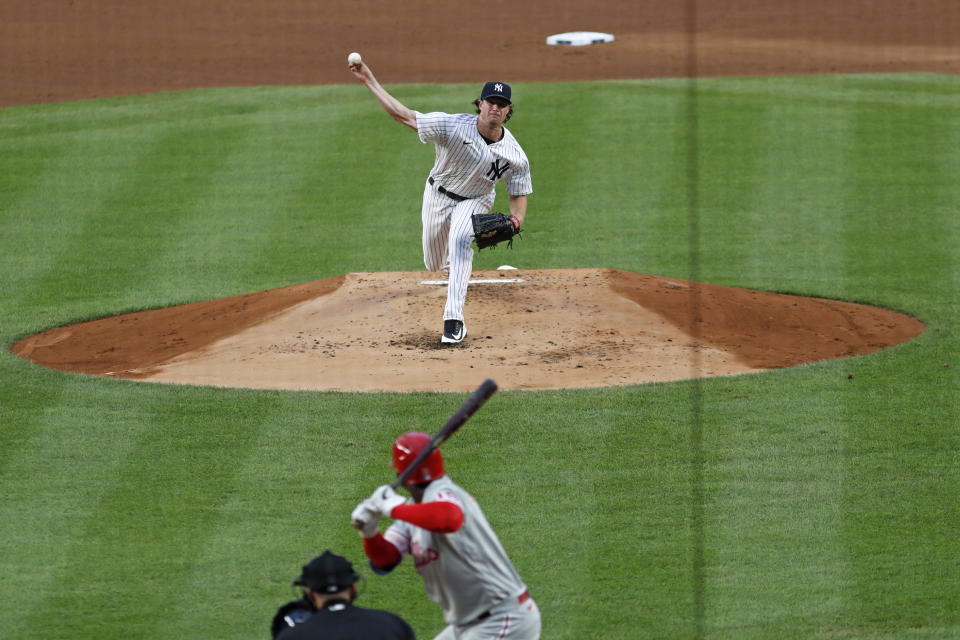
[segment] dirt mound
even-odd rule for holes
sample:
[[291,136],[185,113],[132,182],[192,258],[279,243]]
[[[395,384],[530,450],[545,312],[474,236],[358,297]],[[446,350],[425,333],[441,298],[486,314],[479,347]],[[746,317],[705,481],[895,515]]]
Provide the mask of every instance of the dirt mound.
[[465,309],[469,335],[459,346],[440,345],[445,284],[428,272],[359,273],[263,292],[100,319],[44,332],[17,342],[11,350],[32,362],[63,370],[160,382],[259,388],[364,391],[470,391],[484,378],[494,378],[502,389],[540,389],[611,386],[743,373],[871,352],[908,340],[924,330],[922,323],[898,313],[863,305],[708,285],[608,269],[475,271]]

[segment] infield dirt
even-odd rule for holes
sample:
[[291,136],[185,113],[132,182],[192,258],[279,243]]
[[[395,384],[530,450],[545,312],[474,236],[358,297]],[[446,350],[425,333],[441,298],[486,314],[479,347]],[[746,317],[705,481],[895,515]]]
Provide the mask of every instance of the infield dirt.
[[[9,0],[0,23],[0,56],[8,72],[0,74],[0,105],[9,106],[202,87],[350,83],[344,56],[359,50],[384,82],[484,82],[493,68],[513,82],[633,78],[918,71],[956,73],[960,68],[960,4],[954,0],[929,0],[920,6],[889,0],[760,3],[750,0],[698,3],[695,15],[687,12],[690,3],[606,0],[443,5],[417,0],[394,12],[375,0],[256,0],[227,4],[188,0],[160,5],[154,2]],[[439,335],[443,287],[419,283],[439,276],[425,272],[356,274],[346,264],[343,276],[224,299],[124,315],[56,329],[18,341],[11,350],[36,363],[70,371],[157,381],[267,388],[367,390],[469,390],[485,377],[494,377],[502,388],[594,387],[754,371],[867,353],[911,339],[925,329],[921,323],[901,314],[859,305],[728,288],[605,269],[533,270],[473,274],[476,279],[523,278],[523,283],[474,284],[467,297],[468,338],[461,346],[440,348]],[[549,47],[546,35],[580,29],[615,33],[616,42],[586,47]],[[537,219],[534,199],[529,221]]]

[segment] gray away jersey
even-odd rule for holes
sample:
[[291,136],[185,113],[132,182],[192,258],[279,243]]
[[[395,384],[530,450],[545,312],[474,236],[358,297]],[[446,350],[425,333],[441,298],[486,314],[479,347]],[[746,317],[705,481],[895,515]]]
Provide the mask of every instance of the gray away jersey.
[[422,502],[445,501],[457,504],[464,511],[464,523],[458,531],[448,534],[434,533],[397,519],[385,532],[385,538],[405,556],[411,556],[430,598],[443,609],[446,623],[458,625],[470,622],[508,598],[520,596],[526,588],[474,498],[445,475],[429,484]]
[[516,196],[532,194],[532,184],[527,156],[511,133],[505,127],[503,138],[499,141],[488,145],[477,129],[477,116],[468,114],[449,114],[441,112],[421,113],[415,111],[419,138],[423,143],[432,142],[436,145],[436,158],[431,174],[441,185],[451,192],[470,198],[483,196],[492,193],[497,181],[504,179],[507,193]]

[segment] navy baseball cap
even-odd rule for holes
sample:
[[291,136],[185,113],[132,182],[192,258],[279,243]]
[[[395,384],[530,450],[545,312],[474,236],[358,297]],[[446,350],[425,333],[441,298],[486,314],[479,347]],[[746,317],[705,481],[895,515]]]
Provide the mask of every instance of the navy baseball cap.
[[345,590],[358,581],[359,577],[354,570],[352,564],[345,558],[327,550],[323,554],[312,559],[307,565],[303,566],[301,575],[293,581],[293,585],[307,587],[317,592],[334,593]]
[[498,97],[503,99],[512,105],[511,98],[511,89],[509,85],[502,82],[487,82],[484,86],[479,99],[485,99],[493,97]]

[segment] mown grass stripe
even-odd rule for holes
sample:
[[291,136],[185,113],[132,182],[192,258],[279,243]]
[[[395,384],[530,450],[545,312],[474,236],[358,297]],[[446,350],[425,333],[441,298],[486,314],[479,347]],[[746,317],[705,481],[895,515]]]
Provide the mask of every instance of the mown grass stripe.
[[[121,264],[112,267],[122,270],[129,289],[118,296],[132,305],[162,306],[169,303],[192,301],[198,295],[204,296],[205,281],[198,274],[209,274],[212,266],[204,250],[209,247],[214,254],[229,254],[229,249],[217,247],[222,221],[212,221],[205,214],[214,202],[229,205],[230,199],[218,189],[218,181],[236,150],[249,134],[245,125],[226,124],[197,130],[175,128],[154,141],[135,173],[113,193],[110,201],[97,212],[89,230],[89,244],[96,249],[121,252]],[[130,210],[139,210],[143,217],[129,218]],[[149,291],[152,299],[144,298],[142,291]]]
[[[4,163],[9,165],[2,179],[16,195],[2,205],[3,238],[6,249],[3,253],[4,306],[11,311],[20,311],[26,299],[52,308],[58,301],[59,287],[51,287],[48,278],[58,280],[65,276],[63,262],[75,253],[75,240],[87,223],[87,211],[98,206],[113,187],[125,159],[118,153],[92,153],[87,140],[78,133],[19,146],[11,144]],[[17,169],[14,160],[23,154],[26,164]]]
[[[955,145],[956,114],[914,105],[895,107],[867,103],[858,113],[858,145],[850,150],[848,161],[854,172],[845,184],[846,207],[851,213],[843,232],[847,256],[847,273],[861,284],[863,295],[879,304],[894,305],[893,301],[880,299],[881,291],[909,296],[916,288],[914,273],[918,270],[942,272],[943,267],[955,261],[957,220],[960,209],[956,202],[955,171],[960,161],[960,153]],[[937,290],[945,273],[930,283]],[[916,219],[923,219],[922,232]]]
[[937,272],[932,276],[941,280],[947,291],[952,291],[955,295],[945,297],[946,310],[950,317],[958,317],[960,313],[960,259],[956,249],[960,244],[960,186],[960,182],[947,177],[960,175],[960,128],[951,125],[942,131],[942,149],[952,149],[952,153],[943,158],[939,166],[945,178],[941,184],[940,193],[942,200],[936,202],[932,212],[940,222],[935,240],[928,249],[936,255]]
[[[806,102],[799,104],[781,99],[779,91],[784,83],[775,83],[766,94],[751,92],[745,96],[723,88],[703,110],[708,114],[719,113],[719,121],[709,137],[717,146],[707,191],[715,206],[709,209],[707,237],[712,239],[705,260],[729,269],[716,275],[720,284],[803,293],[821,291],[830,286],[839,271],[837,261],[842,252],[835,227],[840,209],[836,193],[844,179],[843,151],[850,134],[851,108],[827,103]],[[770,263],[777,263],[777,270],[771,274]],[[732,225],[729,221],[731,214],[740,224]]]
[[[638,88],[646,106],[640,113],[633,116],[637,121],[636,143],[645,151],[628,158],[632,173],[621,177],[636,185],[632,190],[621,186],[614,191],[623,201],[623,215],[615,217],[620,228],[634,229],[636,263],[625,268],[646,273],[689,279],[692,274],[691,248],[688,242],[676,243],[664,239],[690,238],[691,214],[701,215],[700,203],[696,203],[696,211],[691,211],[691,200],[698,185],[691,183],[691,170],[700,168],[691,166],[691,154],[696,153],[697,135],[690,121],[691,95],[687,86],[653,84]],[[613,235],[621,233],[613,228]],[[615,137],[610,144],[617,145]]]
[[[78,546],[82,544],[84,525],[97,511],[99,502],[112,490],[115,474],[150,423],[150,414],[116,388],[94,390],[86,379],[64,380],[65,374],[51,374],[57,378],[55,386],[24,387],[23,409],[4,414],[4,462],[0,483],[3,487],[3,499],[0,503],[0,545],[5,604],[0,609],[0,627],[5,635],[27,637],[39,626],[49,623],[49,600],[34,597],[37,592],[52,593],[62,589]],[[72,601],[77,594],[69,593],[64,598]]]
[[[205,539],[216,534],[215,508],[234,491],[237,468],[250,453],[254,434],[273,409],[267,401],[230,392],[207,398],[204,390],[159,389],[147,406],[153,415],[148,428],[134,430],[135,438],[119,437],[124,449],[116,452],[109,466],[90,461],[101,477],[91,485],[99,488],[97,495],[91,496],[84,514],[71,526],[75,534],[68,543],[49,589],[52,598],[76,603],[77,614],[61,621],[60,631],[75,638],[94,621],[101,635],[131,634],[145,638],[160,638],[170,603],[179,597]],[[50,616],[47,608],[34,602],[25,618],[29,627],[43,623]],[[184,402],[191,404],[190,416],[186,418],[169,409]],[[194,594],[198,602],[203,594]]]
[[[770,132],[777,128],[775,108],[765,99],[745,100],[739,95],[719,94],[708,86],[698,89],[697,140],[698,183],[694,187],[699,195],[698,202],[700,267],[712,282],[715,277],[720,283],[749,281],[753,274],[750,265],[757,253],[767,250],[767,244],[759,236],[769,216],[775,215],[757,200],[763,188],[767,163],[775,161],[766,145],[771,144]],[[724,273],[715,273],[714,263],[723,264],[728,271]],[[746,130],[757,131],[758,135],[743,135]],[[738,243],[731,243],[732,238],[739,239]],[[737,220],[737,224],[731,224],[731,219]]]
[[[839,532],[843,511],[843,430],[833,416],[836,398],[828,385],[818,385],[815,402],[809,396],[789,397],[766,393],[764,387],[778,384],[748,376],[706,383],[704,414],[708,445],[707,482],[711,489],[708,510],[709,559],[708,622],[712,634],[762,638],[773,620],[793,629],[819,629],[823,622],[842,617],[848,611],[847,590],[852,581],[848,557]],[[747,394],[756,410],[744,413],[738,400]],[[779,418],[801,410],[806,418],[801,422]],[[772,380],[779,374],[767,374]]]
[[960,97],[957,92],[960,82],[954,75],[922,74],[848,74],[702,79],[700,83],[701,87],[721,88],[725,91],[732,91],[745,96],[752,95],[758,99],[770,98],[774,92],[781,102],[801,106],[814,106],[828,104],[841,107],[848,105],[857,108],[862,106],[919,107],[927,109],[948,111],[960,106]]
[[[728,412],[724,395],[716,387],[742,388],[756,385],[749,377],[732,382],[704,383],[703,408],[706,560],[705,625],[710,636],[762,637],[769,620],[781,620],[792,628],[800,624],[791,614],[796,606],[816,617],[830,618],[842,614],[845,556],[835,528],[839,520],[840,434],[813,437],[806,431],[830,422],[826,415],[801,429],[779,424],[776,433],[765,432],[764,417],[778,412],[771,405],[744,416]],[[844,109],[798,106],[778,100],[778,83],[770,83],[769,93],[753,92],[745,97],[725,85],[706,87],[701,103],[703,223],[704,279],[771,290],[789,283],[833,278],[829,261],[829,230],[822,226],[820,194],[829,201],[829,183],[843,176],[826,170],[844,143],[847,119]],[[777,535],[787,521],[798,534],[788,542]],[[808,124],[822,118],[833,124],[825,129]]]
[[[591,581],[623,596],[604,604],[599,623],[585,619],[578,630],[583,637],[592,635],[591,624],[603,637],[616,637],[620,630],[636,625],[659,637],[688,636],[698,630],[704,593],[703,574],[704,542],[709,540],[709,522],[702,519],[703,510],[691,507],[694,500],[710,497],[703,487],[694,485],[703,452],[700,442],[693,440],[691,424],[698,421],[698,409],[688,401],[692,392],[699,391],[692,384],[660,388],[642,398],[636,393],[618,393],[594,417],[605,429],[593,431],[592,454],[601,473],[593,475],[593,510],[589,536],[595,549],[588,559]],[[628,575],[620,569],[626,565],[643,569]],[[665,411],[672,404],[683,405],[682,412]],[[665,424],[659,419],[670,413]]]
[[[960,383],[942,384],[950,369],[947,355],[931,351],[923,340],[909,347],[926,353],[930,365],[902,380],[895,368],[868,387],[859,386],[840,406],[850,429],[847,438],[847,502],[845,539],[857,581],[852,590],[860,600],[853,614],[864,629],[889,632],[891,625],[884,614],[892,605],[902,612],[894,626],[904,632],[933,620],[960,624],[960,614],[951,595],[960,591],[960,571],[944,571],[945,563],[957,569],[956,556],[944,550],[960,526],[960,509],[953,489],[960,480],[960,440],[955,427],[960,417]],[[922,97],[895,107],[868,104],[858,112],[855,143],[848,158],[852,171],[847,182],[846,209],[852,212],[844,230],[848,279],[860,287],[858,294],[883,305],[911,299],[929,309],[933,318],[944,318],[960,299],[950,279],[951,266],[956,264],[957,197],[956,173],[960,160],[954,116],[921,107]],[[918,399],[931,409],[931,414],[910,414],[911,399]],[[917,272],[929,279],[918,292]],[[900,392],[892,394],[881,391],[895,383]],[[919,298],[936,295],[924,305]],[[934,320],[933,332],[939,330],[939,320]],[[919,236],[917,219],[924,220]]]
[[[216,171],[215,162],[222,162],[223,154],[206,148],[193,130],[175,129],[158,135],[136,133],[131,137],[116,138],[108,136],[92,144],[87,155],[89,162],[76,166],[73,179],[79,183],[93,185],[94,197],[88,199],[65,193],[62,200],[73,204],[68,214],[75,222],[71,233],[59,235],[61,249],[57,258],[44,272],[35,274],[27,286],[28,290],[57,291],[55,302],[64,320],[76,319],[91,300],[99,300],[103,311],[117,311],[177,300],[178,291],[167,289],[160,300],[143,295],[142,283],[154,278],[170,281],[171,264],[180,269],[191,267],[187,260],[167,260],[163,254],[180,241],[181,234],[192,239],[197,230],[183,228],[194,210],[192,202],[201,196],[209,179]],[[228,138],[225,132],[220,132],[218,142]]]

